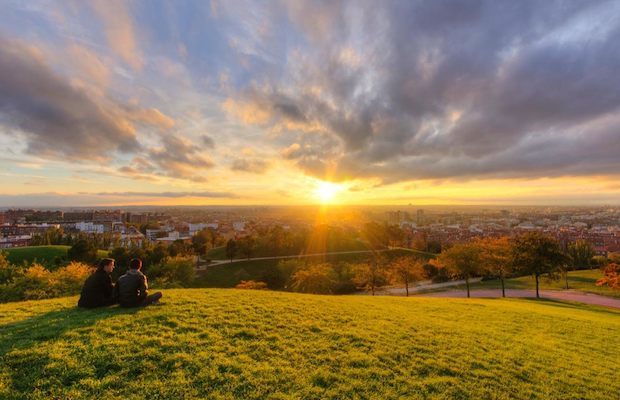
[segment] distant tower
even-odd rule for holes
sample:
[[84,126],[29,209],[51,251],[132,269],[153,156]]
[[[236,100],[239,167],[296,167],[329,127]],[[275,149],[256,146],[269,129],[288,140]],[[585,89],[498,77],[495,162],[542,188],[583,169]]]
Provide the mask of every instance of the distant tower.
[[416,224],[421,225],[419,224],[423,224],[424,220],[424,210],[422,209],[418,209],[416,212]]

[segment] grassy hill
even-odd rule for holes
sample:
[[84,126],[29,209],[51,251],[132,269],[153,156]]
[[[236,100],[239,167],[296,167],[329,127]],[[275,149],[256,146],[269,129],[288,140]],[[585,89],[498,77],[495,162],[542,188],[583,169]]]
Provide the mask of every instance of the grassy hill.
[[[36,260],[39,262],[47,264],[52,263],[57,258],[66,258],[70,246],[60,245],[49,245],[47,246],[36,246],[20,247],[7,249],[3,250],[8,253],[7,259],[13,264],[22,265],[24,262],[29,265]],[[107,257],[108,251],[98,250],[98,257]]]
[[90,311],[74,308],[76,297],[0,305],[0,398],[14,399],[85,398],[134,399],[189,398],[232,399],[354,398],[381,399],[414,398],[451,399],[500,399],[517,398],[540,399],[609,399],[612,393],[620,393],[617,344],[620,340],[620,311],[548,301],[519,300],[439,299],[350,296],[332,297],[270,292],[213,289],[165,290],[164,305],[136,310],[113,308]]

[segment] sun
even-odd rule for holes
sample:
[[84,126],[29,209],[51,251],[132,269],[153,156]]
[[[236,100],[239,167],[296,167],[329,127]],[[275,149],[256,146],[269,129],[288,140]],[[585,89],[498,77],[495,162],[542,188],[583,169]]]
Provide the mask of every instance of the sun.
[[314,195],[322,204],[334,203],[338,194],[344,189],[343,185],[338,184],[324,181],[320,181],[316,183],[316,187],[314,190]]

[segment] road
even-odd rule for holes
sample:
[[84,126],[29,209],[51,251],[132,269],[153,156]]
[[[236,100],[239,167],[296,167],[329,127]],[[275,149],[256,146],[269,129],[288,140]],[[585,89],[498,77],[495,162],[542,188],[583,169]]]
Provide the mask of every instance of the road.
[[[539,292],[542,298],[557,300],[580,302],[586,304],[596,305],[620,309],[620,298],[614,298],[588,293],[568,290],[558,291],[550,291],[544,290]],[[466,297],[466,291],[461,290],[457,291],[449,291],[421,294],[415,296],[422,297],[437,297],[460,298]],[[471,297],[480,298],[496,298],[501,297],[501,290],[497,289],[487,289],[483,290],[471,290]],[[535,298],[536,294],[534,290],[506,289],[506,296],[512,298]]]

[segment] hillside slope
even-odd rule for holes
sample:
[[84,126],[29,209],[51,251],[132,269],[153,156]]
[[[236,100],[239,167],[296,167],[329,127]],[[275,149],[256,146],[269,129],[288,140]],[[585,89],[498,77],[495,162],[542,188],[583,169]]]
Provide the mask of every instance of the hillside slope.
[[116,398],[120,399],[193,398],[370,398],[501,398],[610,399],[610,394],[619,393],[617,344],[620,340],[620,311],[546,301],[433,299],[353,296],[333,297],[282,293],[216,289],[166,290],[165,304],[140,310],[106,309],[91,311],[74,309],[75,298],[0,304],[0,398]]

